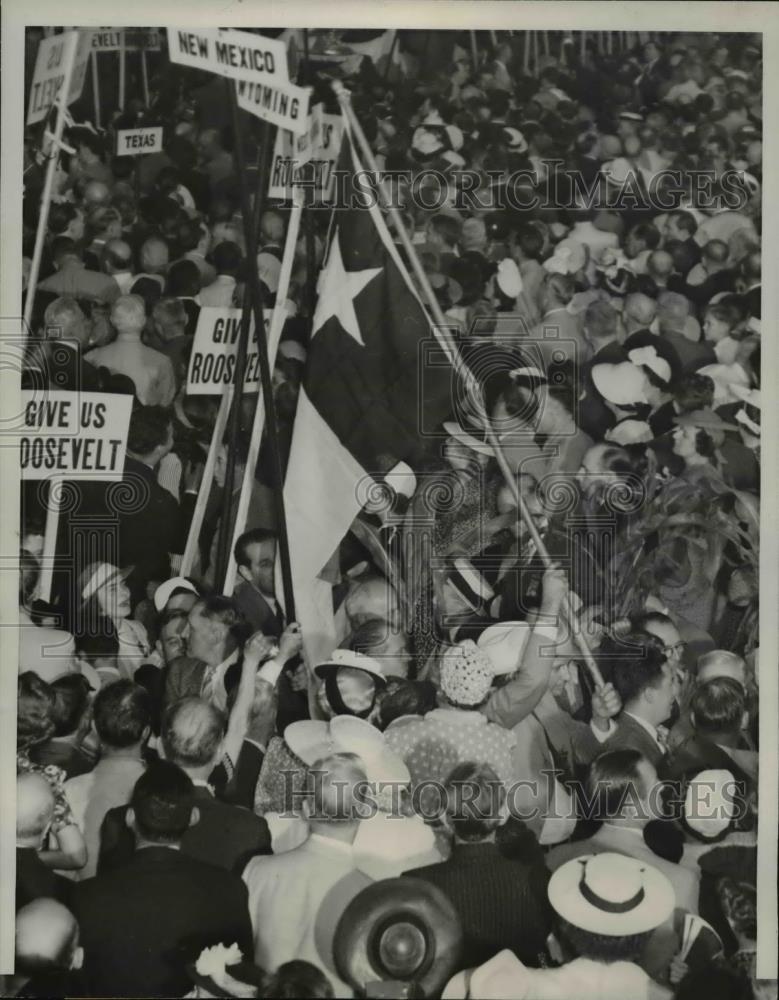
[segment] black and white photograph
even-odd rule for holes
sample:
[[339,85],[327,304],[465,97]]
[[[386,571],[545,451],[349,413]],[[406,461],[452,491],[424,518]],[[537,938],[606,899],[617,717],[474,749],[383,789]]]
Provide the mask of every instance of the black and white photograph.
[[139,2],[131,5],[6,0],[2,12],[2,161],[0,226],[0,684],[0,997],[412,998],[434,1000],[776,1000],[779,721],[779,426],[777,104],[779,12],[771,3],[489,3]]

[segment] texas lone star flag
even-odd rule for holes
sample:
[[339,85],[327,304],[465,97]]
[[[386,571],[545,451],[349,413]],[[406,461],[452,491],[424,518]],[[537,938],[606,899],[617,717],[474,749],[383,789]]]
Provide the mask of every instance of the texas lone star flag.
[[332,218],[327,259],[320,276],[305,378],[300,392],[284,492],[297,616],[301,623],[309,658],[313,663],[330,653],[334,644],[331,585],[318,578],[360,510],[360,488],[372,473],[385,473],[401,460],[417,468],[422,454],[438,443],[423,435],[422,428],[435,428],[451,411],[451,367],[446,364],[423,365],[426,350],[436,341],[430,323],[377,205],[367,207],[355,187],[355,172],[362,171],[346,123],[339,167],[346,174]]

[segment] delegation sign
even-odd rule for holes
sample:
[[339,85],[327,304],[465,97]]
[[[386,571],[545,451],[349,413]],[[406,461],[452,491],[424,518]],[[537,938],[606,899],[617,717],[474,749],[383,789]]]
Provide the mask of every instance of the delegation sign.
[[[241,310],[233,308],[201,307],[189,362],[186,391],[188,395],[216,395],[222,393],[225,386],[234,383],[237,348],[241,327]],[[259,347],[257,341],[253,317],[250,318],[250,339],[248,347],[244,383],[244,392],[258,392],[260,381]],[[264,309],[266,336],[268,335],[272,309]]]

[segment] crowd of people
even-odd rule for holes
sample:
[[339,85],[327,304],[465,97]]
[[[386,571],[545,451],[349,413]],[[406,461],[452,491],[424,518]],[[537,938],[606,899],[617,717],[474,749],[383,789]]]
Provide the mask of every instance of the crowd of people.
[[[760,443],[762,55],[759,35],[623,34],[609,48],[561,31],[530,69],[525,33],[480,34],[475,63],[467,32],[399,32],[396,61],[380,71],[369,58],[346,60],[348,34],[326,40],[322,57],[299,71],[329,112],[339,110],[329,82],[348,68],[353,107],[382,169],[396,173],[404,224],[466,362],[479,381],[506,463],[463,407],[453,409],[427,465],[382,477],[329,565],[338,646],[320,663],[304,655],[305,628],[288,619],[275,583],[279,533],[267,441],[248,471],[255,394],[243,396],[238,431],[219,447],[193,565],[181,568],[220,398],[187,393],[187,368],[201,306],[241,307],[256,265],[268,309],[276,300],[290,208],[269,202],[259,220],[258,258],[249,260],[224,84],[161,59],[147,107],[133,96],[102,132],[71,108],[46,230],[22,387],[127,394],[133,397],[122,483],[79,483],[61,523],[51,594],[40,590],[49,483],[24,482],[20,555],[17,755],[16,964],[6,995],[316,997],[385,996],[748,1000],[776,996],[776,984],[757,980],[758,602]],[[313,283],[325,257],[330,211],[307,211],[285,297],[287,317],[272,375],[283,467],[287,461],[314,315]],[[42,125],[25,135],[23,274],[29,277],[46,163]],[[116,128],[163,124],[164,151],[143,157],[114,156]],[[247,517],[234,548],[236,587],[225,594],[224,566],[245,473],[253,483]],[[247,163],[259,131],[246,116]]]

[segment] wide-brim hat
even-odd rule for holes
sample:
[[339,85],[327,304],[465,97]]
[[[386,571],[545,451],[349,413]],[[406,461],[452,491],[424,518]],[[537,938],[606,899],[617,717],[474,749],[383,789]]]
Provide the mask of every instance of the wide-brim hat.
[[681,414],[675,416],[674,421],[675,425],[681,427],[694,427],[709,431],[734,431],[738,430],[737,425],[725,421],[717,414],[711,410],[698,410]]
[[655,867],[634,858],[614,853],[606,852],[601,854],[579,857],[564,864],[553,873],[548,886],[549,901],[558,915],[572,925],[588,932],[607,936],[622,937],[648,932],[663,924],[673,912],[675,905],[675,892],[670,880]]
[[178,589],[186,590],[199,597],[198,590],[191,581],[184,577],[173,577],[161,584],[154,592],[154,605],[156,610],[161,613],[164,609],[173,592]]
[[591,370],[591,376],[596,389],[601,396],[608,402],[621,406],[648,403],[646,392],[648,384],[647,376],[640,368],[628,361],[614,364],[604,363],[593,366]]
[[284,739],[291,752],[309,767],[318,761],[333,754],[348,753],[357,755],[364,764],[367,780],[372,783],[393,783],[401,785],[410,783],[410,774],[403,760],[389,749],[382,733],[364,720],[353,716],[336,716],[328,722],[316,720],[303,720],[289,724],[284,731]]
[[515,673],[519,668],[523,652],[530,634],[534,627],[525,621],[503,621],[490,626],[482,632],[477,641],[477,645],[487,654],[492,664],[494,676],[500,676]]
[[315,674],[324,679],[344,667],[359,670],[372,676],[376,682],[384,686],[386,679],[380,664],[373,658],[356,651],[344,649],[335,649],[329,658],[316,666],[314,670]]
[[370,984],[395,982],[399,991],[391,995],[401,996],[403,984],[413,983],[424,996],[437,996],[458,966],[461,956],[463,934],[459,915],[451,902],[441,890],[427,881],[410,877],[402,877],[376,882],[359,893],[344,910],[337,925],[333,946],[334,958],[339,975],[361,995],[368,992]]
[[134,566],[121,568],[106,562],[95,562],[86,566],[78,578],[78,589],[81,600],[85,601],[92,597],[107,584],[117,579],[125,580],[134,570]]

